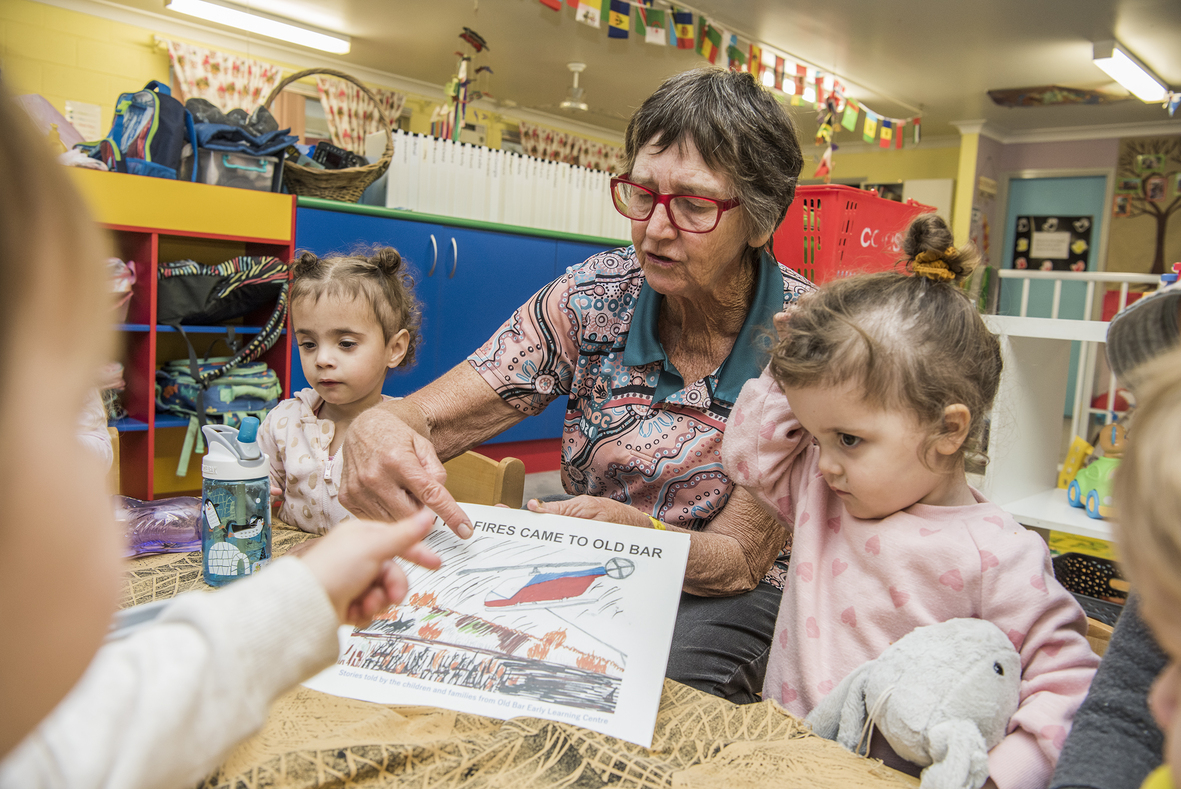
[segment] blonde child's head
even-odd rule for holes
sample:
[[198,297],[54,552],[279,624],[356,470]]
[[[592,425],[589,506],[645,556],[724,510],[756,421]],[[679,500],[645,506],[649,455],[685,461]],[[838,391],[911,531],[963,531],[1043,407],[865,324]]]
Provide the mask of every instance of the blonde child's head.
[[0,84],[0,257],[0,416],[0,619],[3,643],[12,647],[0,651],[0,759],[43,717],[78,679],[103,637],[118,600],[121,540],[106,493],[103,468],[80,446],[75,427],[87,393],[98,383],[100,366],[114,354],[111,304],[104,260],[110,245],[94,222],[65,169],[54,161],[44,136],[37,133],[4,84]]
[[772,352],[770,371],[782,388],[857,386],[867,406],[882,410],[908,412],[927,434],[928,447],[960,426],[947,424],[947,407],[961,403],[970,415],[963,442],[950,461],[983,460],[980,443],[984,419],[996,395],[1002,366],[999,343],[984,324],[973,303],[957,285],[970,274],[978,259],[970,249],[957,249],[945,221],[930,213],[914,220],[900,239],[911,277],[895,271],[838,279],[801,298],[790,312],[787,331]]
[[369,249],[359,249],[347,255],[330,255],[322,258],[304,250],[294,264],[290,299],[294,310],[296,304],[313,305],[326,298],[344,301],[361,301],[369,307],[382,330],[384,342],[388,343],[401,331],[407,331],[407,348],[398,367],[410,367],[414,364],[416,350],[420,342],[421,307],[414,295],[414,281],[397,251],[389,247],[376,247]]

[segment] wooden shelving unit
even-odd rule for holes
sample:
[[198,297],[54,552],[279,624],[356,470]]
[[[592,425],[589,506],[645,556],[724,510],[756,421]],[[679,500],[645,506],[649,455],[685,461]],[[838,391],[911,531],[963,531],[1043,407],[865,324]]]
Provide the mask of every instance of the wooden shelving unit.
[[[175,476],[176,458],[189,420],[155,412],[155,372],[165,361],[188,356],[181,337],[170,327],[157,325],[157,269],[161,263],[184,259],[212,265],[238,255],[269,255],[290,261],[294,253],[294,200],[293,196],[135,176],[74,169],[73,173],[97,220],[111,232],[114,255],[136,262],[137,276],[125,323],[118,327],[122,336],[125,386],[123,401],[129,416],[114,424],[120,432],[120,486],[122,494],[145,500],[199,490],[201,483],[199,462],[191,463],[186,477]],[[277,373],[287,397],[290,393],[291,343],[287,332],[262,358]],[[201,341],[225,335],[226,326],[185,326],[199,353],[205,353]],[[234,330],[236,334],[255,334],[269,316],[270,309],[246,317]]]

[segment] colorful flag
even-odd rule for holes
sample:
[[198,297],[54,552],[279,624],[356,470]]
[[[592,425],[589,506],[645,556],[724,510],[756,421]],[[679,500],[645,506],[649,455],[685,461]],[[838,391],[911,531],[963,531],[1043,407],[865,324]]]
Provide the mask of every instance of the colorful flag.
[[783,87],[785,66],[785,59],[781,57],[776,56],[774,70],[774,85],[775,89],[782,91]]
[[866,117],[863,129],[863,138],[865,142],[873,143],[877,135],[877,129],[879,116],[866,109]]
[[698,55],[702,54],[704,37],[705,31],[709,24],[704,14],[699,14],[697,20],[697,24],[695,36],[695,51]]
[[630,3],[626,0],[609,0],[609,29],[608,38],[626,39],[629,37],[630,19]]
[[795,95],[802,96],[804,92],[804,85],[807,75],[807,70],[806,66],[797,64],[796,69],[796,74],[794,78],[795,83],[794,90]]
[[890,148],[893,140],[893,125],[891,120],[883,119],[881,122],[880,139],[879,146],[882,148]]
[[726,53],[728,61],[728,68],[731,70],[741,71],[746,62],[746,55],[739,46],[738,41],[737,34],[731,34],[729,40],[729,44],[726,49]]
[[832,166],[832,159],[833,145],[827,146],[818,166],[812,177],[815,179],[824,179],[825,183],[829,183],[830,181]]
[[825,104],[827,99],[827,94],[824,85],[824,73],[818,70],[814,74],[814,82],[816,90],[816,102],[819,106]]
[[672,15],[676,38],[676,46],[680,49],[694,49],[693,13],[689,12],[674,10]]
[[896,128],[894,132],[895,146],[896,149],[902,149],[903,145],[903,140],[904,126],[906,125],[906,121],[896,121]]
[[573,8],[577,9],[579,5],[579,0],[566,0],[568,5]]
[[917,117],[912,120],[913,128],[913,144],[918,145],[921,141],[921,117]]
[[667,41],[665,26],[665,12],[648,7],[637,6],[636,11],[636,31],[638,36],[643,36],[645,41],[650,44],[665,45]]
[[850,131],[855,131],[856,125],[860,112],[860,108],[855,101],[849,99],[846,103],[841,122],[842,127]]
[[711,25],[706,24],[701,44],[701,54],[712,64],[716,64],[721,49],[722,35],[721,31]]
[[539,0],[542,4],[556,11],[560,11],[562,7],[562,0]]
[[600,28],[601,4],[596,0],[579,0],[578,9],[576,15],[576,20],[595,28]]
[[749,46],[748,71],[754,75],[759,84],[762,84],[762,76],[764,68],[762,48],[753,42]]

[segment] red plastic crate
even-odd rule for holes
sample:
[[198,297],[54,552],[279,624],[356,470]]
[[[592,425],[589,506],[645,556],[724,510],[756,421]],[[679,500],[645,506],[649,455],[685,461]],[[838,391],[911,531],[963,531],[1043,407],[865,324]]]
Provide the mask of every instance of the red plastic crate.
[[880,197],[873,191],[838,185],[806,185],[797,187],[795,198],[773,239],[773,246],[777,259],[817,284],[853,274],[891,270],[902,255],[897,237],[916,215],[934,212],[935,208],[911,200],[901,203]]

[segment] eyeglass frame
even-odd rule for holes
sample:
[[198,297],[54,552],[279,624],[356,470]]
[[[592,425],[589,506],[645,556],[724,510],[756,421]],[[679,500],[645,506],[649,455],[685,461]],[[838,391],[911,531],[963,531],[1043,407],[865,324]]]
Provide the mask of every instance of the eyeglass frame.
[[[663,205],[671,225],[681,232],[697,234],[709,233],[716,229],[720,222],[724,213],[742,204],[741,198],[732,198],[723,200],[706,196],[680,193],[674,194],[664,194],[650,188],[634,183],[628,179],[629,173],[610,178],[611,203],[618,213],[632,221],[646,222],[652,218],[658,206]],[[709,201],[717,205],[718,210],[714,224],[708,230],[694,230],[681,227],[677,222],[671,210],[671,201],[678,197],[682,197]],[[621,209],[614,196],[614,191],[617,184],[631,186],[645,191],[651,194],[655,199],[650,212],[641,219],[629,216]]]

